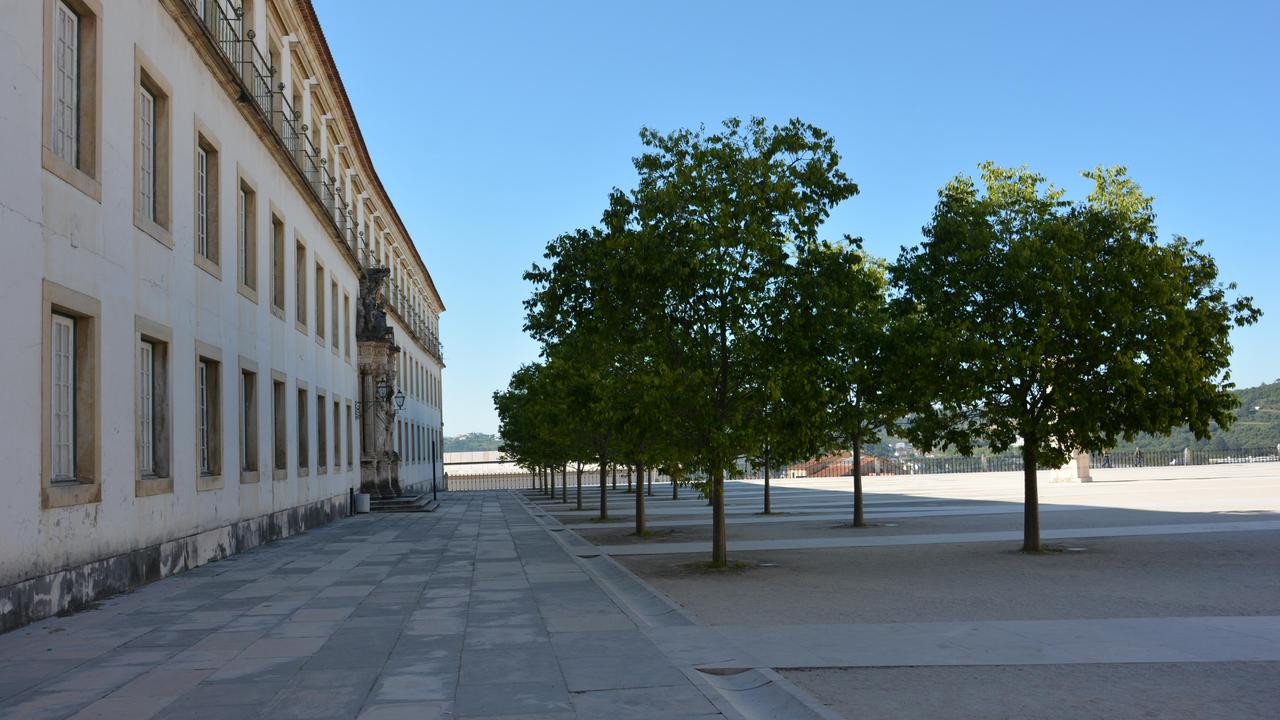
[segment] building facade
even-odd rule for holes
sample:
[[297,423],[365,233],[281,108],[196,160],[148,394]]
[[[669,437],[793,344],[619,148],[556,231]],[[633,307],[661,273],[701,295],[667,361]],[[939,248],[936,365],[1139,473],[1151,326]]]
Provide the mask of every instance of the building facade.
[[359,411],[384,401],[365,394],[356,326],[362,280],[377,268],[379,297],[397,352],[396,390],[406,397],[394,427],[401,485],[428,485],[440,471],[442,359],[438,319],[445,306],[375,170],[310,0],[25,0],[6,3],[0,25],[0,236],[3,240],[0,378],[4,503],[0,504],[0,630],[341,517],[361,484],[362,438]]

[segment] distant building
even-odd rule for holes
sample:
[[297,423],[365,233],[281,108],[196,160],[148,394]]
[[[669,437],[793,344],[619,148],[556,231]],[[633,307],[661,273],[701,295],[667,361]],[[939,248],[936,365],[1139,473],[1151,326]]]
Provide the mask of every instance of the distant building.
[[350,494],[361,486],[364,437],[358,415],[377,401],[362,372],[355,327],[362,303],[361,282],[371,268],[386,268],[388,278],[378,287],[394,337],[394,388],[406,397],[393,428],[400,485],[428,483],[440,473],[442,354],[438,337],[442,301],[372,163],[310,0],[27,0],[5,4],[0,24],[0,145],[0,235],[3,239],[0,386],[5,499],[0,506],[0,630],[334,519],[348,511]]

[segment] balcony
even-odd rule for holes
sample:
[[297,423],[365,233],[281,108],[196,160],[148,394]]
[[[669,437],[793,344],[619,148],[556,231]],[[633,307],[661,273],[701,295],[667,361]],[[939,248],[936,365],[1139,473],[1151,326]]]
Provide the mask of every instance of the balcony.
[[[349,205],[344,202],[341,189],[311,138],[309,128],[301,122],[301,113],[290,105],[283,82],[277,76],[277,70],[263,56],[254,40],[253,30],[244,28],[243,7],[232,0],[182,0],[190,15],[201,28],[210,44],[225,61],[241,92],[241,100],[249,104],[266,123],[302,180],[329,219],[335,239],[346,247],[362,271],[376,264],[354,219]],[[385,294],[388,306],[396,312],[409,332],[439,361],[443,362],[440,342],[429,326],[407,303],[397,284],[389,280]]]

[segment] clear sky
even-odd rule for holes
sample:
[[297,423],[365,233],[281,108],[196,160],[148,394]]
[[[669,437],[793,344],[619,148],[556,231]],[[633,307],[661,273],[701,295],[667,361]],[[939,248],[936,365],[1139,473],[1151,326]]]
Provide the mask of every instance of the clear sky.
[[901,245],[917,243],[943,182],[987,159],[1008,165],[1027,164],[1081,198],[1088,190],[1078,172],[1099,164],[1123,164],[1156,200],[1162,238],[1176,233],[1205,240],[1225,279],[1236,281],[1267,313],[1259,325],[1234,333],[1233,377],[1241,387],[1280,379],[1280,2],[1254,2],[758,2],[715,0],[541,2],[313,0],[377,166],[448,307],[442,321],[446,434],[497,430],[490,394],[537,351],[520,330],[528,287],[520,277],[556,234],[597,222],[611,186],[632,187],[638,130],[713,125],[730,116],[799,117],[834,134],[847,172],[862,191],[839,208],[825,227],[833,238],[847,232],[864,237],[869,251],[893,258]]

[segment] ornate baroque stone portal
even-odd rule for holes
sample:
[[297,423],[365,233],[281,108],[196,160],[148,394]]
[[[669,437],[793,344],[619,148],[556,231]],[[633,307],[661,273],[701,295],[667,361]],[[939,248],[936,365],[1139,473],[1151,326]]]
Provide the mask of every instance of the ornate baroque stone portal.
[[371,268],[365,272],[360,284],[356,331],[360,380],[361,434],[361,491],[371,494],[374,498],[398,496],[401,492],[399,477],[399,456],[392,444],[395,411],[389,397],[378,398],[379,385],[394,390],[397,379],[396,355],[401,351],[395,342],[394,331],[387,323],[382,290],[389,271],[385,268]]

